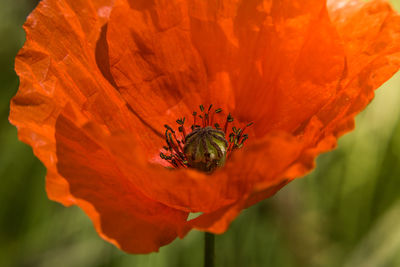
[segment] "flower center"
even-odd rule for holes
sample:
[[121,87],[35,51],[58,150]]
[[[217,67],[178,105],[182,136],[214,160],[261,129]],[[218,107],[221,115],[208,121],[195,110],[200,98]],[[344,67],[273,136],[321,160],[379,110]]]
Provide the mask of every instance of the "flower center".
[[173,168],[193,168],[207,173],[211,173],[216,169],[223,166],[233,151],[240,149],[248,138],[248,135],[244,133],[247,127],[251,126],[254,123],[248,123],[243,129],[234,127],[227,137],[227,132],[229,124],[233,122],[234,118],[229,114],[226,119],[222,130],[218,123],[214,123],[214,115],[222,112],[222,108],[212,110],[213,104],[206,111],[203,105],[200,105],[201,114],[197,117],[197,112],[193,112],[193,123],[190,128],[191,132],[186,134],[187,130],[185,127],[186,118],[184,117],[176,121],[179,126],[178,128],[180,139],[170,125],[164,125],[166,129],[165,136],[167,146],[162,147],[166,151],[160,153],[161,159],[166,160]]

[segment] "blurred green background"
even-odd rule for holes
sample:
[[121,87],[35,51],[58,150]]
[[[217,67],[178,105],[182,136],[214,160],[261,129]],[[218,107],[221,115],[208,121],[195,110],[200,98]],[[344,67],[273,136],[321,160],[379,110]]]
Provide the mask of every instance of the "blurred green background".
[[[217,266],[270,266],[349,266],[353,267],[400,266],[400,72],[379,90],[374,101],[357,119],[357,129],[340,140],[338,150],[319,156],[317,169],[305,178],[296,180],[273,197],[245,210],[233,223],[227,233],[216,238]],[[102,240],[96,233],[90,221],[78,207],[66,208],[47,199],[44,185],[45,169],[32,154],[30,147],[18,141],[16,129],[8,123],[9,101],[17,91],[18,80],[13,70],[13,60],[24,41],[24,33],[21,27],[26,17],[36,4],[35,0],[0,0],[0,92],[1,96],[0,147],[0,267],[30,266],[47,267],[153,266],[157,267],[178,266],[202,266],[203,248],[203,233],[192,231],[184,240],[177,240],[170,245],[162,248],[160,252],[147,255],[128,255]],[[394,0],[395,7],[400,8],[400,0]]]

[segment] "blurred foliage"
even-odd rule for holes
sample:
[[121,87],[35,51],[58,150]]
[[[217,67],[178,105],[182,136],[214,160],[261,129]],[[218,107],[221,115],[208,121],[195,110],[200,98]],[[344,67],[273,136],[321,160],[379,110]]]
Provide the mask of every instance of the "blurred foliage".
[[[400,142],[400,74],[398,74],[377,92],[375,100],[357,119],[357,129],[340,140],[338,147],[335,151],[319,156],[316,170],[304,179],[298,179],[287,186],[274,197],[264,201],[242,212],[225,234],[216,237],[217,266],[289,266],[372,266],[394,267],[400,265]],[[21,27],[27,15],[36,4],[34,0],[0,0],[0,100],[0,147],[0,267],[30,266],[47,267],[92,267],[153,266],[157,267],[178,266],[202,266],[203,246],[203,233],[192,231],[185,239],[174,241],[171,245],[161,248],[161,252],[148,255],[127,255],[99,238],[85,214],[78,207],[66,208],[47,199],[44,184],[45,169],[32,154],[30,147],[17,140],[17,130],[7,122],[9,101],[17,90],[18,80],[13,70],[13,60],[25,37]],[[400,1],[394,0],[395,7],[400,8]]]

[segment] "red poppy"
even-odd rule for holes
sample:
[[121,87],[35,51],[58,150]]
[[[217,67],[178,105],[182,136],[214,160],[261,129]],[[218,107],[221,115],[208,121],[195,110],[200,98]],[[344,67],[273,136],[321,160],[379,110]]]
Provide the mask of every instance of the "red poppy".
[[[387,3],[380,1],[330,1],[328,5],[322,0],[291,1],[283,0],[218,0],[43,0],[29,17],[25,25],[27,40],[16,59],[16,70],[20,78],[20,89],[11,104],[10,121],[18,127],[19,138],[33,147],[34,154],[47,166],[47,191],[49,198],[65,205],[78,205],[90,216],[100,236],[124,250],[133,253],[149,253],[185,234],[193,228],[221,234],[241,210],[272,195],[291,180],[303,176],[313,168],[316,156],[335,147],[338,137],[354,128],[354,117],[373,99],[373,91],[394,74],[400,66],[400,20]],[[213,105],[234,116],[233,126],[240,127],[249,122],[255,123],[246,130],[249,137],[244,147],[233,152],[222,167],[210,174],[190,168],[166,169],[158,156],[165,143],[162,133],[164,124],[174,125],[177,118],[192,120],[192,113],[200,104]],[[190,212],[202,212],[198,218],[187,220]]]

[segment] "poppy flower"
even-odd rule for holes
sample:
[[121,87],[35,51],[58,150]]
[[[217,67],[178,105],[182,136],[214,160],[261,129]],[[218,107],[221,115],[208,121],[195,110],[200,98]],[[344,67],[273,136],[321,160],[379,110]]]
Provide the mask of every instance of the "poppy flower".
[[[10,122],[17,126],[20,139],[31,146],[35,154],[47,168],[46,188],[49,198],[67,206],[79,205],[91,219],[100,236],[125,251],[132,253],[149,253],[194,229],[215,233],[223,233],[241,210],[275,194],[283,186],[313,169],[317,155],[334,148],[339,137],[354,128],[354,118],[373,98],[374,90],[391,77],[400,67],[400,18],[385,1],[361,1],[285,0],[209,0],[43,0],[28,18],[25,26],[27,40],[16,59],[16,71],[20,78],[20,88],[11,103]],[[189,143],[182,135],[197,129],[204,138],[190,143],[201,145],[206,135],[208,148],[215,147],[206,157],[216,159],[212,166],[194,168],[195,164],[184,160],[177,141]],[[216,148],[213,144],[217,129],[227,142]],[[198,164],[197,148],[185,148]],[[188,220],[189,213],[197,213],[198,217]],[[243,130],[248,124],[245,144]],[[222,133],[224,123],[229,123],[227,130]],[[201,122],[197,128],[194,116]],[[228,135],[234,127],[232,140]]]

